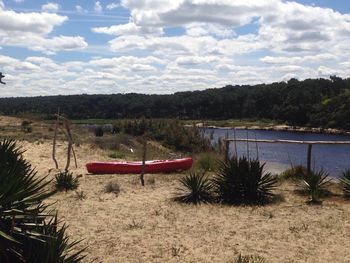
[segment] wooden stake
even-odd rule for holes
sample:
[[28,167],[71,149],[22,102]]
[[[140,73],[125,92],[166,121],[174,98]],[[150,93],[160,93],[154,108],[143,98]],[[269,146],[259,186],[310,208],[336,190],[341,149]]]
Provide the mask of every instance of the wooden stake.
[[312,144],[308,144],[307,157],[307,173],[310,174],[311,170],[311,160],[312,154],[311,156],[312,150]]
[[144,178],[145,167],[146,155],[147,146],[147,142],[146,138],[144,138],[143,143],[143,151],[142,162],[142,166],[140,178],[141,184],[143,186],[145,185]]
[[225,141],[225,163],[228,163],[229,159],[229,147],[230,141],[226,140]]
[[58,169],[58,163],[55,156],[56,152],[56,145],[57,133],[59,125],[59,119],[60,109],[58,108],[57,118],[56,120],[54,133],[53,144],[52,158],[55,164],[56,169]]

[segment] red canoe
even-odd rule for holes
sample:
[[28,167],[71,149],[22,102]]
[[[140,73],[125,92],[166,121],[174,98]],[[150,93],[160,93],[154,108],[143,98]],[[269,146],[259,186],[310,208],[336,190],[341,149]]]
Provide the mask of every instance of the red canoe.
[[[142,167],[142,161],[130,162],[125,161],[123,162],[91,162],[86,164],[87,169],[89,173],[96,174],[137,174],[141,173]],[[165,160],[154,160],[145,162],[145,173],[165,173],[174,172],[180,170],[186,170],[191,168],[193,162],[192,158],[181,158],[183,159]]]

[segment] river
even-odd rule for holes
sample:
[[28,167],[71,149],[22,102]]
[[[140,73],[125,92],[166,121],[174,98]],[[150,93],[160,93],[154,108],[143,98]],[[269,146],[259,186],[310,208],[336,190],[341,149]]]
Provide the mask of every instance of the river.
[[[260,161],[266,163],[266,170],[275,173],[281,172],[291,167],[291,165],[306,165],[307,153],[307,145],[276,143],[278,144],[262,143],[250,143],[247,150],[247,142],[237,142],[236,145],[238,156],[247,155],[249,148],[249,154],[250,158],[256,158],[258,156]],[[343,171],[350,168],[350,144],[348,145],[313,145],[312,150],[312,168],[317,170],[322,169],[326,171],[333,177],[339,177]],[[287,140],[310,141],[350,141],[350,136],[343,135],[323,134],[296,132],[279,131],[257,130],[248,130],[236,129],[236,138],[247,139],[247,133],[249,139]],[[218,142],[218,138],[225,138],[226,134],[230,138],[234,138],[234,129],[217,129],[207,128],[205,131],[207,135],[212,134],[212,143]],[[234,142],[230,142],[230,155],[236,152]]]

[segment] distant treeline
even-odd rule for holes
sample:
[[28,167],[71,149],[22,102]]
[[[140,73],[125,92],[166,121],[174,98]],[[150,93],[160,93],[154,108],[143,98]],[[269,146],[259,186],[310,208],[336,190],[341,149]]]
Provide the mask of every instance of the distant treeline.
[[225,119],[266,118],[293,125],[350,129],[350,78],[344,79],[331,75],[330,79],[309,79],[302,81],[293,78],[287,82],[281,82],[269,84],[233,86],[230,85],[222,88],[201,91],[181,92],[169,95],[118,94],[112,95],[85,95],[33,97],[5,98],[0,98],[0,114],[15,115],[26,113],[43,115],[48,118],[52,118],[58,107],[68,118],[77,119],[97,118],[102,119],[135,118],[143,117],[152,118],[207,119]]

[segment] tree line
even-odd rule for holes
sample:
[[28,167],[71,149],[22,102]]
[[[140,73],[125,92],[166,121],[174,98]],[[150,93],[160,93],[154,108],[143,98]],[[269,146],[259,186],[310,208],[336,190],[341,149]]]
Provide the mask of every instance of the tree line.
[[301,81],[294,79],[284,82],[277,82],[270,84],[248,85],[229,85],[222,88],[216,88],[199,91],[180,92],[168,95],[124,94],[100,95],[82,95],[0,98],[0,113],[8,115],[17,115],[25,113],[34,114],[40,114],[49,119],[53,118],[59,107],[67,117],[74,119],[85,119],[89,118],[104,119],[135,118],[143,117],[148,118],[208,119],[218,120],[229,119],[264,118],[291,125],[350,129],[350,78],[344,79],[332,75],[329,79],[308,79]]

